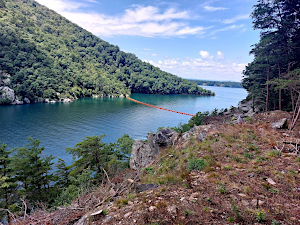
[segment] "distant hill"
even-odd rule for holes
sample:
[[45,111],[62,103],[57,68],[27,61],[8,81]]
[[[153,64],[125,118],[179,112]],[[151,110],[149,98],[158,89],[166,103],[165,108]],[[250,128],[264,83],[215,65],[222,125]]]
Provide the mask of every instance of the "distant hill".
[[241,84],[241,82],[227,81],[214,81],[204,80],[188,79],[188,81],[195,83],[199,85],[206,86],[213,86],[224,87],[239,88],[243,88]]
[[[119,48],[104,41],[61,16],[55,12],[43,6],[32,0],[0,0],[0,74],[10,74],[10,82],[5,84],[14,91],[19,100],[27,98],[31,101],[37,101],[38,97],[56,100],[66,98],[77,98],[86,96],[99,95],[107,96],[111,95],[118,96],[133,93],[180,94],[212,95],[211,91],[202,89],[195,84],[173,75],[140,60],[133,54],[122,52]],[[1,101],[1,91],[5,90],[0,88],[0,103]]]

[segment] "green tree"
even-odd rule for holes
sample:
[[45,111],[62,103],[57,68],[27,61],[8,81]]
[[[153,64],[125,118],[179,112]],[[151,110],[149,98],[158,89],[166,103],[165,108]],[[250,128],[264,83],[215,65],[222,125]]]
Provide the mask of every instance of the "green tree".
[[[12,150],[8,151],[7,149],[6,151],[7,145],[1,144],[0,147],[0,197],[1,195],[0,202],[0,208],[7,209],[8,209],[11,204],[12,206],[14,199],[15,201],[15,189],[17,185],[15,181],[13,179],[13,172],[11,169],[11,159],[10,154],[14,151]],[[9,218],[7,212],[1,211],[0,212],[0,219],[1,221],[4,217]]]
[[102,140],[105,135],[98,136],[96,135],[91,137],[87,136],[83,141],[76,144],[74,148],[67,148],[66,151],[73,155],[73,159],[75,159],[73,166],[74,170],[70,173],[73,175],[81,173],[84,169],[89,168],[97,173],[98,176],[101,176],[103,173],[103,168],[105,168],[110,160],[111,160],[114,153],[112,144],[105,144]]
[[53,179],[53,175],[51,173],[53,162],[54,157],[50,156],[42,157],[42,153],[45,147],[40,147],[40,140],[35,140],[30,136],[29,143],[25,147],[19,148],[15,150],[15,153],[12,157],[12,170],[14,173],[14,180],[17,181],[19,185],[18,192],[20,196],[32,201],[32,202],[43,201],[50,201],[51,188]]

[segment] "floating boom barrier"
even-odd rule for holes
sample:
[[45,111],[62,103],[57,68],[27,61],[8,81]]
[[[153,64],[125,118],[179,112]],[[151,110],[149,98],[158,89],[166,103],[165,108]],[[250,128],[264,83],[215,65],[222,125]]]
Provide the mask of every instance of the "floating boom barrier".
[[189,116],[193,116],[192,117],[196,115],[180,112],[168,109],[163,108],[149,104],[141,102],[126,96],[126,98],[130,100],[139,104],[140,104],[151,107],[163,110],[172,112],[185,115]]

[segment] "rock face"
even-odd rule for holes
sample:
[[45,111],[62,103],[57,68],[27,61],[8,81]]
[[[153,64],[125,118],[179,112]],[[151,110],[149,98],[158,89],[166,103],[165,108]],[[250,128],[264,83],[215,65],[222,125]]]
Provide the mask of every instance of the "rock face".
[[143,141],[139,140],[137,140],[133,143],[130,161],[130,168],[137,170],[139,170],[144,167],[150,164],[154,158],[158,153],[158,152],[153,151],[148,144]]
[[7,99],[12,103],[15,99],[15,95],[14,90],[6,86],[4,87],[0,87],[0,91],[2,91],[2,95],[0,96],[0,100],[3,99]]
[[272,123],[271,122],[271,126],[270,124],[271,128],[276,129],[283,129],[287,128],[287,118],[284,118],[276,122]]
[[238,110],[241,111],[244,116],[244,117],[248,116],[250,117],[254,115],[255,113],[260,111],[259,109],[254,106],[253,107],[253,103],[250,99],[249,101],[243,100],[245,101],[241,101],[238,105]]
[[196,126],[190,130],[182,134],[178,133],[171,129],[165,128],[160,130],[155,134],[149,133],[148,138],[148,144],[140,140],[135,141],[132,147],[130,162],[130,168],[137,170],[139,170],[144,167],[150,164],[159,153],[161,147],[172,146],[186,146],[190,142],[190,138],[193,136],[196,140],[200,142],[204,141],[206,137],[213,134],[218,133],[212,125],[203,125],[201,126]]

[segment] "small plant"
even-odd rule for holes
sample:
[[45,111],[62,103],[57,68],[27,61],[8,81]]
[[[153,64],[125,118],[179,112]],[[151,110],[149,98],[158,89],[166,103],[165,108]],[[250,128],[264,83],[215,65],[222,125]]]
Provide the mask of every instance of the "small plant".
[[152,167],[148,167],[147,169],[146,167],[147,174],[154,174],[154,171]]
[[253,153],[250,153],[246,152],[245,154],[244,152],[244,157],[247,159],[254,159],[255,157]]
[[222,170],[232,170],[232,166],[224,166],[223,165]]
[[186,216],[194,214],[194,212],[187,209],[184,213],[185,217]]
[[234,218],[233,217],[229,217],[228,220],[228,222],[232,222],[230,223],[234,222]]
[[255,151],[259,148],[254,144],[252,143],[247,146],[247,147],[249,151]]
[[104,210],[102,211],[103,215],[107,215],[108,214],[108,210]]
[[191,170],[197,170],[201,171],[202,170],[206,167],[208,166],[208,164],[206,160],[202,159],[190,159],[188,162],[188,169]]
[[226,189],[224,184],[222,183],[219,184],[219,189],[218,190],[220,194],[225,194],[226,193]]
[[266,154],[270,157],[277,157],[281,156],[281,152],[277,150],[274,150],[269,152]]
[[264,212],[264,210],[261,210],[259,209],[256,214],[256,218],[257,222],[262,223],[260,222],[265,222],[266,220],[266,216]]
[[273,220],[271,224],[272,225],[279,225],[282,224],[277,221],[277,220]]
[[241,215],[240,214],[239,210],[237,206],[238,205],[235,205],[232,198],[230,198],[231,207],[233,212],[235,216],[235,219],[239,221],[242,221],[243,220]]
[[127,205],[129,200],[127,199],[121,198],[116,201],[116,202],[119,207],[122,207]]

